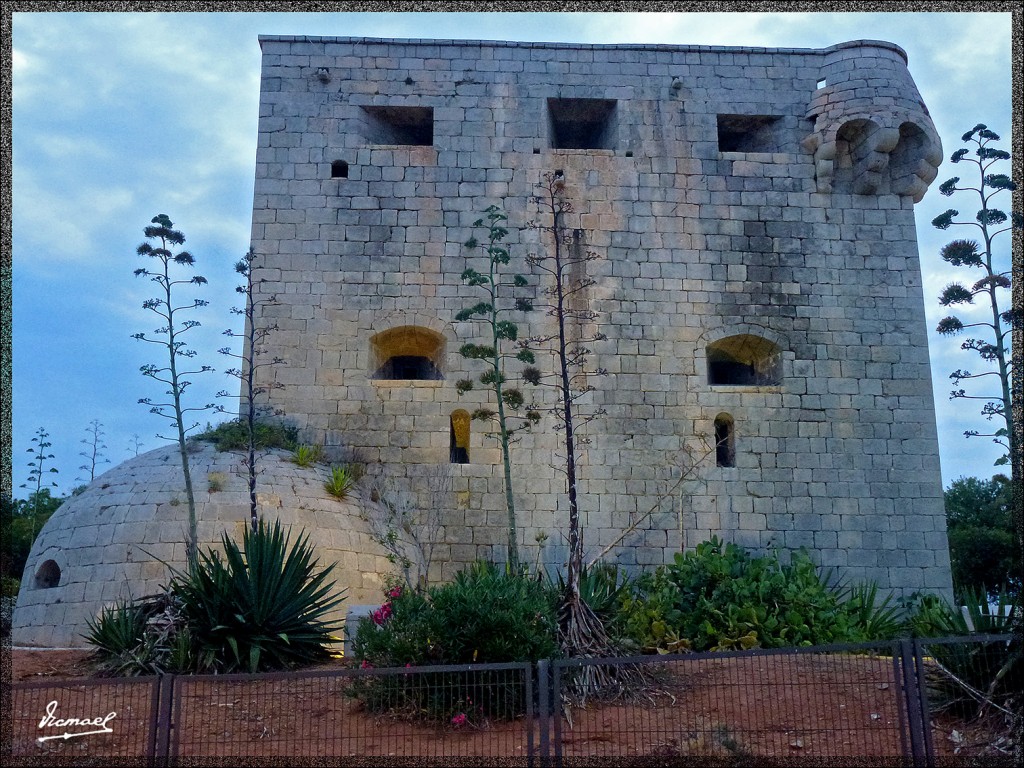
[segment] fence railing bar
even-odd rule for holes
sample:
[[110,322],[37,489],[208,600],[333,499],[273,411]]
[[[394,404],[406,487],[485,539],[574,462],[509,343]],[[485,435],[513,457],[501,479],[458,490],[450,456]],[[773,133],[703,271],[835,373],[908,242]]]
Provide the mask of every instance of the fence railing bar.
[[923,730],[929,725],[924,721],[920,705],[921,701],[915,656],[912,640],[905,639],[900,641],[900,661],[902,669],[903,692],[908,714],[908,734],[911,746],[911,755],[915,768],[920,768],[926,765],[927,758],[924,742]]
[[912,760],[913,755],[908,740],[908,718],[906,698],[903,694],[902,669],[900,654],[896,650],[896,644],[894,644],[894,651],[892,656],[893,678],[893,693],[899,718],[901,748],[904,759]]
[[569,667],[590,666],[615,666],[635,664],[654,664],[684,661],[712,660],[772,656],[782,655],[789,656],[851,652],[868,650],[879,652],[886,656],[896,652],[894,642],[868,642],[787,648],[753,649],[741,651],[712,651],[693,653],[646,655],[557,659],[550,660],[553,666]]
[[[154,735],[154,742],[153,761],[156,768],[161,768],[169,764],[170,756],[173,721],[178,720],[177,715],[180,710],[180,697],[176,699],[174,693],[175,674],[169,674],[158,677],[157,682],[157,687],[159,691],[159,699],[152,713],[151,729]],[[177,751],[177,745],[175,740],[175,755]]]
[[920,700],[919,705],[923,724],[922,728],[926,765],[931,766],[935,765],[935,757],[932,736],[931,720],[928,699],[926,672],[923,658],[921,641],[916,637],[913,641],[915,676],[918,682],[918,693]]
[[[550,675],[550,663],[546,660],[540,660],[537,665],[538,705],[537,721],[539,729],[539,764],[541,768],[550,768],[550,708],[549,697]],[[534,765],[532,759],[534,755],[530,754],[530,765]]]
[[562,768],[563,764],[562,722],[563,716],[562,707],[563,703],[560,694],[562,683],[562,666],[554,662],[552,666],[552,682],[549,699],[550,709],[550,719],[553,726],[553,763],[556,768]]

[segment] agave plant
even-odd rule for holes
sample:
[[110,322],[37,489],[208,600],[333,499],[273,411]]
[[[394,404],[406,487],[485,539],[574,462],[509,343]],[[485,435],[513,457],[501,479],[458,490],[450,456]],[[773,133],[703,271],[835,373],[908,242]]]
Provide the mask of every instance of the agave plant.
[[192,639],[198,667],[228,671],[239,670],[255,672],[267,669],[292,668],[328,658],[330,646],[338,641],[341,625],[327,620],[325,616],[343,601],[343,594],[332,595],[333,582],[327,582],[334,565],[320,569],[307,535],[302,532],[292,545],[276,520],[271,528],[261,521],[256,530],[245,529],[241,548],[226,533],[222,535],[223,558],[212,550],[200,554],[199,565],[174,579],[171,589],[180,601]]
[[180,606],[173,595],[166,591],[134,601],[121,601],[103,609],[95,620],[87,620],[86,642],[94,647],[94,656],[100,673],[117,676],[160,674],[170,671],[188,671],[194,667],[190,652],[190,637],[180,612]]
[[836,589],[837,598],[852,622],[852,631],[861,635],[863,640],[887,640],[899,636],[903,629],[900,605],[895,602],[892,593],[887,594],[883,599],[879,600],[879,590],[876,582],[871,581],[845,586],[841,586]]
[[294,449],[291,461],[301,467],[308,468],[322,461],[323,459],[323,448],[319,445],[299,445]]
[[331,469],[331,477],[325,484],[325,489],[332,495],[339,499],[345,499],[355,484],[358,478],[358,474],[352,467],[346,466],[333,466]]

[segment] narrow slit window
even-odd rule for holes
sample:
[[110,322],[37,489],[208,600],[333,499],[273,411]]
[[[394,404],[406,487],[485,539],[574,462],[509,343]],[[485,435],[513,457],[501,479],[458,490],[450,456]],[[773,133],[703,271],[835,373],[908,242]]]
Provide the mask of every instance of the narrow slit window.
[[734,421],[729,414],[723,413],[717,416],[714,423],[716,456],[716,464],[720,467],[735,467],[735,438]]
[[468,412],[460,409],[453,412],[450,417],[450,464],[469,464],[470,416]]

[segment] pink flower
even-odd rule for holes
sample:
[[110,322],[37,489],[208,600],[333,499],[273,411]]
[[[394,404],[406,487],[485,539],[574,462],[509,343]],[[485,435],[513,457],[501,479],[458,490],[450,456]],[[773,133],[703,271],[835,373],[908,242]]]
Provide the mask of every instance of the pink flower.
[[373,666],[368,660],[364,659],[361,663],[360,668],[363,669],[371,669],[374,667]]
[[393,599],[397,598],[401,595],[402,591],[401,586],[395,586],[387,593],[389,597]]
[[463,713],[459,713],[452,718],[451,722],[453,726],[458,727],[464,725],[467,720],[467,716]]

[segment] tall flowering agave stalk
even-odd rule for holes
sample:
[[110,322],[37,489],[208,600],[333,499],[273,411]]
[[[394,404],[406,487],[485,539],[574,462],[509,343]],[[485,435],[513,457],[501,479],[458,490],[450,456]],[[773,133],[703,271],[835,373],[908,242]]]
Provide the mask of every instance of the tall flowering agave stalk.
[[[1022,314],[1020,308],[1001,310],[1012,287],[1010,264],[1002,265],[994,245],[996,238],[1003,233],[1022,226],[1024,222],[1019,211],[1009,215],[991,204],[995,195],[1016,190],[1017,186],[1007,175],[995,172],[994,165],[1010,160],[1010,154],[991,145],[1000,137],[981,123],[962,136],[962,141],[973,146],[973,156],[970,148],[961,148],[950,157],[951,162],[972,165],[976,179],[961,185],[961,177],[950,178],[939,187],[945,197],[960,192],[974,192],[981,205],[973,220],[956,220],[959,210],[949,209],[932,221],[937,229],[946,230],[952,226],[972,228],[981,240],[957,239],[942,248],[940,255],[949,265],[981,271],[981,277],[970,286],[957,282],[950,283],[939,296],[941,306],[973,305],[976,299],[982,299],[986,306],[985,317],[972,321],[951,314],[940,321],[936,331],[950,337],[969,330],[973,335],[960,345],[963,350],[976,352],[989,369],[981,372],[958,369],[949,376],[957,388],[950,393],[950,399],[970,399],[982,401],[982,415],[1000,425],[990,432],[966,431],[965,437],[988,436],[1008,451],[996,464],[1010,463],[1015,482],[1019,480],[1020,448],[1015,430],[1011,384],[1014,367],[1010,352],[1010,336],[1015,328],[1021,328]],[[960,384],[996,377],[996,394],[969,394]]]
[[[487,242],[484,246],[487,267],[483,272],[467,267],[461,275],[465,283],[484,292],[484,300],[457,313],[456,321],[475,321],[485,324],[486,341],[480,344],[468,343],[461,346],[460,353],[463,357],[483,363],[486,369],[478,378],[479,383],[494,391],[496,411],[486,406],[478,408],[470,415],[473,420],[494,423],[494,430],[488,434],[498,441],[502,451],[508,530],[508,565],[515,572],[521,570],[510,455],[510,447],[521,430],[529,430],[541,417],[535,409],[527,409],[522,417],[516,414],[524,406],[524,397],[520,390],[509,383],[507,376],[507,363],[513,359],[530,365],[535,362],[533,353],[521,345],[515,347],[518,351],[514,353],[508,347],[518,341],[518,325],[506,317],[512,313],[525,313],[533,310],[532,302],[526,297],[513,295],[516,291],[529,285],[526,278],[519,274],[508,277],[502,274],[502,268],[507,267],[511,259],[509,250],[502,242],[509,233],[505,225],[507,217],[498,207],[493,205],[485,210],[485,216],[474,223],[475,227],[487,226]],[[456,388],[460,395],[473,390],[475,383],[471,378],[457,381]],[[464,244],[471,251],[481,245],[474,237]]]
[[[524,370],[523,378],[531,384],[552,386],[556,393],[556,401],[550,411],[562,435],[569,510],[568,531],[568,556],[558,615],[558,635],[562,653],[571,658],[594,658],[616,655],[618,649],[606,631],[602,621],[584,599],[581,590],[584,565],[584,544],[579,502],[578,447],[588,441],[580,434],[580,428],[604,413],[601,408],[591,408],[582,414],[579,401],[594,389],[588,377],[604,375],[607,371],[589,365],[590,344],[606,339],[602,333],[588,333],[586,326],[598,318],[585,302],[585,292],[596,281],[586,276],[585,264],[599,257],[584,247],[582,230],[569,231],[565,218],[574,212],[573,203],[566,197],[564,172],[547,172],[534,199],[542,215],[537,226],[547,239],[546,250],[531,256],[527,261],[548,281],[544,292],[547,315],[553,319],[554,331],[523,341],[530,349],[547,351],[554,362],[554,372],[546,373],[534,367]],[[566,701],[584,701],[590,695],[615,695],[643,683],[641,667],[625,665],[614,667],[589,665],[580,668],[565,695]]]
[[137,253],[155,262],[154,268],[139,268],[134,271],[135,277],[146,276],[159,287],[158,295],[145,301],[142,306],[156,315],[161,325],[152,336],[137,332],[133,338],[162,346],[168,351],[167,366],[148,364],[141,367],[142,374],[167,386],[164,402],[155,402],[150,398],[139,399],[138,403],[150,406],[150,412],[168,420],[174,432],[172,436],[162,438],[176,441],[179,449],[188,506],[188,528],[186,544],[186,557],[189,567],[195,567],[198,561],[198,539],[195,500],[185,435],[199,424],[186,424],[187,413],[208,410],[219,410],[215,403],[192,408],[185,403],[184,393],[191,383],[186,377],[214,370],[209,365],[193,366],[185,364],[198,354],[186,344],[185,334],[202,324],[197,320],[181,318],[190,310],[207,306],[207,301],[199,299],[176,305],[175,288],[182,285],[202,286],[208,283],[201,275],[176,279],[172,272],[172,267],[192,268],[195,263],[194,255],[184,250],[174,253],[172,249],[185,243],[184,235],[173,228],[173,223],[166,214],[160,214],[151,219],[151,225],[143,228],[147,241],[138,246]]

